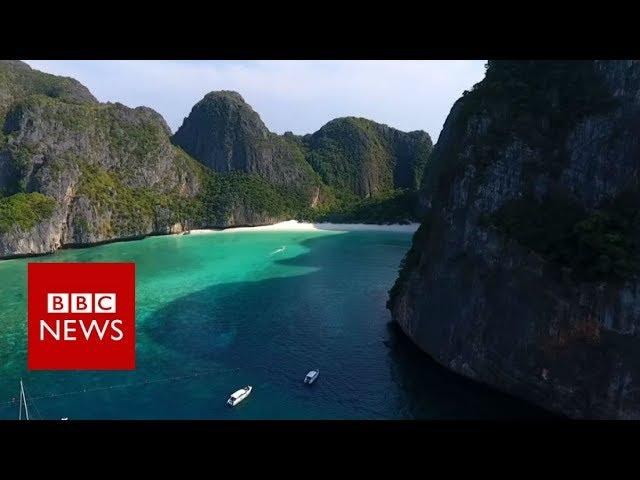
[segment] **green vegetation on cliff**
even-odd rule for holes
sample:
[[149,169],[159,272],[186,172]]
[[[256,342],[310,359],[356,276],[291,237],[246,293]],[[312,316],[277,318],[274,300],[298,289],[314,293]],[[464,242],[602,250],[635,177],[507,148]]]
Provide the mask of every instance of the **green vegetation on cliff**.
[[359,118],[347,118],[331,121],[319,131],[309,137],[307,141],[307,160],[320,175],[325,183],[335,188],[359,193],[370,185],[362,185],[362,170],[367,168],[367,174],[376,179],[382,189],[393,189],[393,167],[390,155],[374,126],[373,122]]
[[68,102],[97,102],[91,94],[83,85],[71,78],[55,76],[31,69],[27,64],[17,61],[0,61],[0,127],[4,122],[4,118],[12,104],[16,101],[31,95],[42,95]]
[[[443,146],[437,148],[429,164],[429,174],[424,183],[425,192],[433,198],[449,198],[451,188],[466,174],[476,171],[482,176],[488,167],[502,160],[506,172],[509,162],[522,161],[520,179],[523,195],[516,200],[509,201],[490,217],[482,216],[483,223],[497,228],[500,232],[563,267],[569,268],[574,276],[586,280],[629,278],[638,268],[637,248],[632,240],[636,226],[635,213],[621,206],[622,200],[616,200],[593,211],[581,207],[558,182],[569,161],[569,137],[583,119],[605,116],[619,106],[619,99],[612,96],[603,76],[598,73],[592,61],[489,61],[484,79],[463,95],[454,106],[441,136]],[[536,189],[548,183],[554,186],[546,194],[535,195]]]
[[[54,194],[54,208],[65,208],[69,234],[78,244],[121,237],[136,236],[154,231],[167,231],[173,224],[194,218],[197,205],[193,198],[198,188],[197,181],[202,166],[170,143],[166,125],[158,114],[146,108],[130,109],[120,104],[69,103],[37,93],[15,102],[3,126],[5,141],[0,156],[4,176],[0,176],[0,191],[7,193],[25,192],[34,187]],[[64,199],[65,191],[74,195],[70,202]]]
[[428,213],[424,218],[418,229],[414,234],[412,241],[412,245],[403,258],[398,269],[398,276],[389,292],[389,296],[386,304],[387,308],[391,309],[394,302],[400,294],[403,287],[408,280],[411,272],[416,270],[420,257],[420,252],[422,245],[426,238],[431,225],[431,218]]
[[554,177],[558,175],[567,161],[565,146],[566,137],[574,126],[584,117],[605,114],[614,108],[618,102],[610,95],[602,77],[595,72],[592,61],[488,61],[485,78],[462,96],[453,107],[445,125],[448,148],[433,155],[429,167],[429,174],[424,183],[425,189],[447,189],[469,164],[469,158],[476,168],[482,169],[505,156],[504,148],[515,139],[530,151],[540,152],[535,159],[526,165],[527,173],[532,176],[544,171]]
[[50,217],[54,211],[55,203],[54,199],[37,192],[30,193],[19,193],[6,197],[0,198],[0,233],[8,231],[14,227],[18,227],[24,231],[29,230],[34,227],[40,222]]
[[276,218],[294,214],[288,199],[280,190],[259,176],[236,172],[220,173],[210,172],[205,179],[201,193],[198,197],[199,204],[199,219],[202,224],[208,226],[226,226],[233,212],[241,209],[248,217],[250,212],[269,218]]
[[579,278],[587,280],[611,280],[632,278],[640,268],[640,251],[636,241],[640,227],[640,217],[636,208],[640,201],[640,192],[625,192],[595,211],[588,212],[566,197],[560,196],[552,196],[539,201],[533,198],[524,198],[509,202],[489,217],[488,221],[506,235],[550,260],[570,269]]
[[350,193],[361,197],[374,196],[380,194],[385,195],[397,188],[416,189],[420,185],[423,173],[432,148],[431,140],[425,132],[414,132],[406,133],[364,118],[346,117],[333,120],[313,134],[304,136],[301,143],[304,149],[307,160],[326,184],[345,195]]
[[418,193],[412,190],[397,189],[373,197],[362,199],[355,199],[327,209],[323,213],[321,210],[313,220],[341,223],[360,223],[381,224],[394,223],[407,224],[419,220]]

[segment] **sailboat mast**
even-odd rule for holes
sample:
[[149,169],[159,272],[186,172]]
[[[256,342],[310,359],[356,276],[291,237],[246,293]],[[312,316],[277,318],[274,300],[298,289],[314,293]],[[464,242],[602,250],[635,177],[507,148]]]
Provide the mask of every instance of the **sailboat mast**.
[[24,392],[24,388],[22,379],[20,379],[20,405],[19,416],[19,420],[22,420],[22,406],[24,401],[25,419],[29,421],[28,405],[27,407],[26,397]]

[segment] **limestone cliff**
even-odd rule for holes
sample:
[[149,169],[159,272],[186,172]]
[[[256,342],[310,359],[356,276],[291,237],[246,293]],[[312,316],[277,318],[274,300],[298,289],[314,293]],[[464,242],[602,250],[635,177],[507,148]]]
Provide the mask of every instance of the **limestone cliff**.
[[[51,252],[63,245],[87,244],[154,233],[165,233],[177,229],[189,219],[188,204],[200,191],[201,166],[170,143],[167,126],[158,114],[147,108],[131,109],[119,104],[80,103],[68,102],[42,95],[32,95],[14,104],[7,114],[3,129],[3,144],[0,150],[0,189],[7,196],[0,200],[4,214],[4,225],[0,224],[0,256]],[[38,195],[44,195],[53,205],[52,211],[33,222],[20,221]],[[18,221],[9,223],[12,214]]]
[[256,174],[277,185],[300,190],[309,203],[318,195],[320,181],[317,175],[305,160],[301,151],[283,137],[274,134],[268,130],[258,115],[244,100],[239,93],[228,91],[216,91],[208,94],[192,108],[191,112],[173,137],[174,143],[205,165],[217,172],[227,172],[238,171]]
[[395,321],[429,355],[454,371],[557,412],[578,418],[640,418],[640,298],[639,265],[640,65],[638,61],[522,62],[490,62],[484,79],[453,106],[425,174],[420,201],[428,213],[405,259],[388,303]]

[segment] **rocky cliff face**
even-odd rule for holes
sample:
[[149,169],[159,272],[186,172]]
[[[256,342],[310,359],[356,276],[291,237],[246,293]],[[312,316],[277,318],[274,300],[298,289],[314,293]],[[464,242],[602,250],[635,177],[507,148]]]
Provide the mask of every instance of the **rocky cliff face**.
[[33,70],[26,63],[18,61],[0,61],[0,125],[4,122],[5,116],[14,103],[29,96],[38,94],[75,103],[98,103],[88,89],[75,80],[70,78],[56,76]]
[[205,165],[217,172],[240,171],[259,175],[275,184],[292,187],[308,186],[309,201],[317,194],[320,183],[317,176],[306,162],[301,151],[284,138],[270,132],[257,114],[238,93],[230,91],[216,91],[208,94],[194,106],[191,112],[173,137],[174,143]]
[[600,62],[490,62],[485,79],[459,100],[451,110],[425,175],[421,201],[428,212],[390,294],[389,306],[395,321],[427,354],[456,372],[574,418],[640,418],[640,283],[638,279],[640,131],[640,63],[633,61]]
[[[164,121],[156,112],[143,107],[131,109],[119,104],[100,104],[94,101],[69,100],[59,96],[52,97],[38,93],[19,98],[11,104],[4,121],[0,154],[0,190],[7,196],[0,200],[5,225],[0,224],[0,256],[46,253],[65,245],[93,243],[154,233],[166,233],[181,228],[189,219],[188,204],[200,191],[201,166],[170,143],[169,130]],[[24,222],[39,195],[44,195],[54,207],[48,213]],[[16,222],[6,221],[14,215]]]

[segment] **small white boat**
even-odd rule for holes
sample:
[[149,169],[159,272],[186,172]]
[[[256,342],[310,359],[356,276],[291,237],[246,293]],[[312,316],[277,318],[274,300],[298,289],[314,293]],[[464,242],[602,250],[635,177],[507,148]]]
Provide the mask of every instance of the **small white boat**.
[[227,401],[227,404],[231,406],[235,406],[247,397],[248,397],[252,390],[252,386],[247,386],[238,390],[231,394],[231,395]]
[[305,385],[306,384],[312,384],[317,378],[319,374],[319,370],[316,369],[309,372],[307,374],[304,380]]

